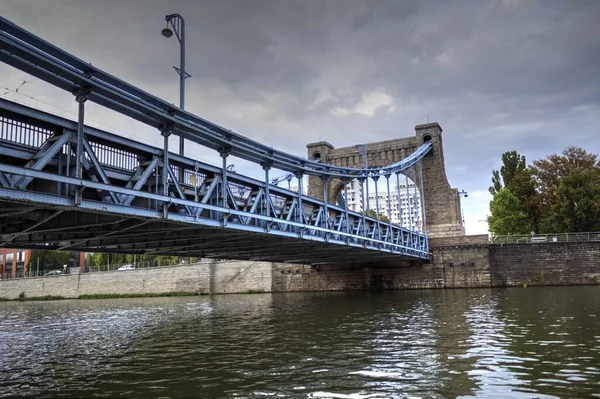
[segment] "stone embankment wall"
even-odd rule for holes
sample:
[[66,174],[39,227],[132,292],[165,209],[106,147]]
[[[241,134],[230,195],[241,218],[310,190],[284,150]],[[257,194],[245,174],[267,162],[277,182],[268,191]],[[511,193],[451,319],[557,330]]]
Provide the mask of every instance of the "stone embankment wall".
[[479,287],[491,287],[490,277],[489,246],[487,235],[475,236],[442,237],[429,240],[433,258],[429,264],[422,261],[401,261],[392,263],[352,265],[311,266],[279,264],[273,266],[272,290],[276,292],[300,291],[334,291],[357,290],[402,289],[429,289]]
[[600,284],[600,241],[592,242],[568,242],[550,243],[490,245],[490,251],[491,275],[492,285],[497,287],[531,285],[571,285]]
[[76,298],[82,295],[117,294],[121,295],[154,294],[173,292],[193,292],[201,294],[218,293],[237,293],[253,291],[271,292],[271,263],[239,261],[241,262],[214,262],[189,265],[119,271],[91,273],[9,280],[0,280],[0,298],[15,299],[23,293],[26,298],[49,296],[58,296],[66,298]]
[[12,280],[0,280],[0,298],[17,299],[22,293],[27,297],[58,296],[69,298],[76,298],[82,295],[113,294],[156,294],[172,292],[219,293],[370,290],[401,289],[428,289],[494,287],[534,285],[600,284],[600,242],[519,244],[491,245],[485,236],[448,237],[431,239],[430,243],[433,259],[427,263],[420,261],[400,261],[391,263],[351,264],[312,266],[249,261],[213,262],[190,265],[122,271],[94,273]]

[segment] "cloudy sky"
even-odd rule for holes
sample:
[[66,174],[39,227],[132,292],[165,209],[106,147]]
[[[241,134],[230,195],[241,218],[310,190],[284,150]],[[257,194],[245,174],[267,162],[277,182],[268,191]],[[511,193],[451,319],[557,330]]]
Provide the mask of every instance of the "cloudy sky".
[[[0,15],[102,69],[178,105],[178,78],[171,65],[178,65],[179,47],[175,38],[166,39],[160,35],[166,13],[180,13],[186,18],[187,70],[193,77],[187,80],[186,109],[254,139],[291,153],[306,157],[306,143],[323,139],[338,147],[413,135],[415,125],[435,120],[442,126],[447,174],[451,185],[470,194],[462,200],[468,234],[486,233],[491,170],[499,167],[502,152],[516,149],[532,162],[573,144],[600,154],[600,1],[511,0],[449,1],[259,0],[179,1],[135,0],[0,0]],[[76,104],[71,96],[6,65],[0,63],[0,92],[1,96],[75,119]],[[159,132],[91,104],[88,108],[89,124],[160,146]],[[203,161],[218,162],[218,154],[190,145],[188,153]],[[262,174],[257,167],[235,160],[237,171],[256,176]]]

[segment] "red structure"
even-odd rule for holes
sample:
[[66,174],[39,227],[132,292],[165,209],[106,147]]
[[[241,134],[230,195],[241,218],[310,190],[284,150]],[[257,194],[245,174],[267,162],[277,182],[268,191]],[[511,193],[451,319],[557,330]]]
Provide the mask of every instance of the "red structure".
[[8,248],[0,248],[0,277],[4,278],[8,276],[7,270],[10,270],[10,276],[13,278],[17,277],[18,269],[17,265],[22,263],[22,273],[23,277],[26,274],[28,265],[31,257],[31,250],[16,249]]
[[[9,278],[23,277],[27,275],[28,268],[30,265],[32,250],[8,248],[0,248],[0,278]],[[71,252],[70,255],[69,266],[75,266],[80,268],[80,272],[85,272],[85,262],[86,252]]]

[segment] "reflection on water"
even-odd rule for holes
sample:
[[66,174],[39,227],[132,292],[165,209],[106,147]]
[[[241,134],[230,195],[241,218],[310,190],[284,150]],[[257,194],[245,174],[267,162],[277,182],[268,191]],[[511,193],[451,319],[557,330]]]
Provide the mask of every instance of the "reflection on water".
[[328,293],[237,295],[207,297],[7,303],[0,303],[0,397],[18,396],[41,397],[249,397],[370,398],[422,398],[462,397],[503,398],[592,397],[600,392],[600,287],[556,287],[548,288],[493,290],[405,291],[378,293]]

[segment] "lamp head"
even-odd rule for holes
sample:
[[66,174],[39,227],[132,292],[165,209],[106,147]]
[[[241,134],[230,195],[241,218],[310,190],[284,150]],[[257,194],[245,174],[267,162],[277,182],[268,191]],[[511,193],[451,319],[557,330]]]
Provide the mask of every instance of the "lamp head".
[[169,28],[167,27],[162,30],[161,33],[164,37],[169,38],[173,35],[173,31]]

